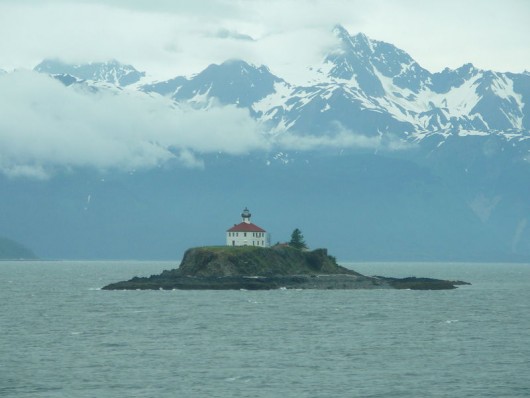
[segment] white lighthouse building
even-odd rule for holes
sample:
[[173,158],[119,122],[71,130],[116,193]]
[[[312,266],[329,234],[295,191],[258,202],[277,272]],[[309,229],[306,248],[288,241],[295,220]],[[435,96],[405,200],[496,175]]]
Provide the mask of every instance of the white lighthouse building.
[[260,227],[250,222],[251,214],[247,208],[245,208],[241,215],[243,221],[239,224],[234,225],[234,226],[226,231],[226,242],[227,246],[251,246],[270,247],[270,234]]

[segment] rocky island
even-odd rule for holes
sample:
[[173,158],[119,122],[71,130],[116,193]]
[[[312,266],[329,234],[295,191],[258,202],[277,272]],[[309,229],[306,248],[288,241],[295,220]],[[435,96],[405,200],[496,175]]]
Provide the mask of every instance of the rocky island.
[[201,247],[187,250],[178,269],[166,270],[160,274],[147,277],[135,277],[129,280],[110,284],[104,287],[103,290],[174,289],[217,290],[264,290],[284,288],[291,289],[405,289],[428,290],[454,289],[458,285],[469,284],[465,282],[410,277],[401,279],[377,276],[367,276],[338,265],[334,257],[329,255],[326,249],[318,249],[311,251],[301,250],[285,245],[279,245],[271,247],[239,246]]

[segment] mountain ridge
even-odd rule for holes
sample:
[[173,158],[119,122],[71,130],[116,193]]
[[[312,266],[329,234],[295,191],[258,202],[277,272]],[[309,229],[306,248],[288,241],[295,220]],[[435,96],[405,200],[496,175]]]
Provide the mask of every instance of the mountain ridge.
[[145,76],[145,72],[139,72],[131,65],[125,65],[115,60],[110,60],[106,62],[96,62],[84,64],[69,64],[57,59],[46,59],[35,66],[34,70],[41,73],[45,73],[51,75],[69,75],[76,78],[80,81],[84,81],[89,80],[109,83],[124,87],[135,83]]
[[[351,37],[344,28],[334,28],[340,42],[336,51],[331,51],[324,59],[321,65],[311,66],[322,77],[320,81],[309,85],[294,85],[271,73],[266,90],[258,84],[239,86],[240,92],[230,98],[207,91],[204,87],[214,87],[218,79],[205,80],[204,74],[211,66],[181,85],[182,91],[172,97],[178,102],[195,101],[198,95],[204,95],[203,102],[207,103],[207,98],[215,97],[223,103],[247,108],[252,115],[262,122],[266,122],[276,132],[289,130],[315,134],[333,130],[337,122],[351,131],[360,131],[364,134],[373,135],[390,130],[405,140],[421,141],[423,136],[434,133],[451,134],[458,130],[479,134],[494,131],[510,130],[525,138],[529,135],[530,125],[526,103],[530,97],[530,79],[524,74],[502,73],[477,69],[471,64],[466,64],[454,70],[448,68],[433,74],[420,66],[407,53],[388,43],[372,40],[362,33]],[[215,67],[226,70],[224,76],[236,74],[227,62]],[[262,90],[261,94],[242,102],[237,100],[246,94]],[[144,91],[168,95],[152,86],[143,86]],[[241,61],[247,69],[256,71],[262,68]],[[325,114],[335,111],[331,116]]]
[[[435,73],[423,69],[407,53],[390,44],[340,30],[336,47],[312,68],[310,82],[302,85],[287,81],[266,66],[235,59],[208,67],[196,74],[144,85],[142,79],[130,84],[115,79],[131,68],[113,64],[117,70],[107,77],[108,65],[93,63],[90,76],[81,75],[80,68],[57,69],[50,75],[81,95],[107,90],[117,99],[124,95],[161,99],[175,108],[207,110],[225,107],[253,117],[268,145],[263,149],[233,156],[221,152],[197,153],[203,167],[192,171],[168,164],[164,167],[113,173],[90,169],[75,169],[70,173],[58,173],[44,185],[0,175],[0,185],[9,195],[0,198],[0,226],[5,226],[1,233],[22,237],[43,256],[58,258],[174,258],[187,247],[219,243],[217,232],[233,221],[224,214],[236,204],[260,207],[270,221],[270,229],[282,240],[289,234],[281,220],[292,220],[344,260],[527,261],[530,257],[530,131],[530,74],[503,73],[478,69],[471,64]],[[200,228],[221,218],[225,221],[206,232]],[[38,204],[29,199],[28,192],[41,199]],[[203,210],[191,217],[198,205]]]
[[[530,99],[530,74],[503,73],[478,69],[468,62],[455,70],[446,68],[440,72],[432,73],[420,66],[409,54],[389,43],[373,40],[362,33],[351,35],[344,27],[337,25],[333,29],[338,45],[326,55],[320,65],[307,66],[320,78],[308,85],[295,85],[274,74],[265,65],[255,66],[243,60],[232,59],[219,64],[212,64],[191,77],[180,76],[164,81],[137,85],[146,72],[139,72],[134,67],[114,61],[81,65],[69,65],[56,60],[45,60],[35,67],[36,71],[55,75],[71,84],[89,80],[110,83],[121,87],[169,97],[177,103],[185,103],[197,107],[208,107],[213,99],[219,103],[248,109],[253,117],[276,133],[294,131],[306,134],[318,134],[335,131],[337,124],[348,130],[366,135],[376,135],[390,131],[406,141],[420,142],[425,136],[434,134],[451,135],[463,130],[468,134],[479,134],[510,130],[510,140],[518,133],[520,139],[530,137],[530,107],[525,106]],[[65,74],[79,80],[74,81]]]
[[0,260],[32,260],[37,259],[36,255],[28,248],[20,243],[10,239],[0,236]]

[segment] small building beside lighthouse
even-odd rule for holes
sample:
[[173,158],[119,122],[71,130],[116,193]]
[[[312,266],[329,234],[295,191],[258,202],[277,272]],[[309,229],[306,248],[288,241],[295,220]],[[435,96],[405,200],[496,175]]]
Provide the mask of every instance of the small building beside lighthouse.
[[242,222],[238,224],[236,224],[226,232],[226,246],[251,246],[270,247],[270,234],[262,228],[250,222],[251,214],[246,207],[241,214]]

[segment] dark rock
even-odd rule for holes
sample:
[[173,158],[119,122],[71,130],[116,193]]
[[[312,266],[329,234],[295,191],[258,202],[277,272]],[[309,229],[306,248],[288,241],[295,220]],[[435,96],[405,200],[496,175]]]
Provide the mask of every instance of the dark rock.
[[384,288],[429,290],[452,289],[458,284],[467,283],[423,278],[402,278],[368,277],[338,265],[333,257],[329,256],[326,249],[319,249],[312,251],[304,251],[285,246],[277,246],[270,248],[246,247],[205,247],[189,249],[185,254],[179,269],[165,270],[160,274],[142,278],[135,277],[130,280],[111,284],[102,288],[106,290],[185,289],[206,290],[265,290],[285,288],[290,289],[380,289]]
[[360,275],[354,271],[339,266],[334,259],[328,255],[326,249],[319,249],[312,251],[303,251],[287,246],[278,245],[271,248],[266,248],[250,246],[236,247],[201,247],[187,250],[178,270],[170,271],[173,275],[204,277],[213,276],[217,277],[236,276],[270,276],[316,274],[345,274]]
[[378,276],[377,278],[383,280],[393,287],[397,289],[425,290],[440,290],[453,289],[457,287],[457,285],[468,285],[471,283],[460,281],[438,280],[439,279],[425,278],[410,277],[404,278],[396,278],[384,277]]

